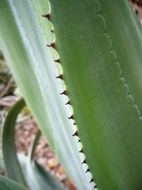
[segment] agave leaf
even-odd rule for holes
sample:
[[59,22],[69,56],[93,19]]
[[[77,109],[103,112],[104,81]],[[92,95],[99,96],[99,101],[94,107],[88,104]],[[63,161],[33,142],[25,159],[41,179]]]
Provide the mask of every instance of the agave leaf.
[[99,189],[110,190],[123,189],[127,190],[142,189],[142,185],[141,181],[142,175],[142,97],[142,88],[141,84],[142,78],[142,32],[138,22],[131,9],[128,0],[121,1],[113,0],[106,1],[104,0],[86,0],[82,2],[82,0],[59,0],[51,0],[51,21],[54,27],[56,36],[56,45],[62,62],[64,73],[64,78],[67,85],[70,99],[74,109],[74,115],[78,128],[80,137],[83,144],[83,149],[85,153],[87,161],[95,179]]
[[17,116],[21,110],[25,105],[25,103],[23,99],[21,99],[15,103],[8,112],[8,113],[5,119],[2,129],[2,151],[4,163],[6,167],[7,172],[9,177],[15,181],[21,184],[26,185],[21,169],[18,162],[16,154],[15,139],[15,128],[16,120]]
[[23,99],[21,99],[13,105],[13,106],[9,111],[7,115],[3,126],[2,135],[2,148],[3,156],[8,175],[10,178],[20,183],[27,184],[28,184],[31,189],[36,190],[43,190],[47,188],[48,190],[52,190],[56,189],[59,190],[64,189],[62,185],[52,176],[39,165],[36,162],[32,161],[33,156],[38,140],[40,136],[40,131],[38,131],[33,142],[29,151],[29,152],[28,156],[25,156],[19,155],[19,162],[17,159],[15,144],[14,140],[15,132],[15,125],[17,117],[17,116],[20,111],[25,105],[25,103]]
[[0,123],[0,169],[5,170],[5,168],[2,156],[1,141],[1,137],[2,125]]
[[61,183],[46,170],[34,161],[29,160],[29,158],[25,156],[21,155],[17,155],[20,157],[18,157],[22,168],[22,170],[26,179],[26,181],[30,188],[34,190],[46,190],[44,189],[53,190],[63,190],[65,189]]
[[[44,32],[44,27],[40,27],[41,23],[39,17],[41,9],[37,6],[33,6],[34,1],[5,0],[0,2],[0,46],[15,78],[17,83],[39,126],[41,130],[56,154],[59,160],[63,165],[67,173],[74,182],[77,188],[87,190],[91,188],[91,185],[89,184],[90,176],[84,172],[84,168],[81,164],[82,158],[78,152],[79,150],[79,144],[75,143],[78,139],[72,137],[74,130],[72,121],[68,119],[68,118],[72,112],[70,107],[65,105],[67,98],[59,94],[64,90],[63,83],[55,77],[59,74],[59,69],[56,65],[51,55],[51,51],[46,46],[46,37]],[[41,4],[46,2],[41,0],[40,3]]]
[[0,169],[4,170],[5,169],[3,161],[1,155],[0,157]]
[[41,134],[41,133],[38,129],[38,131],[34,139],[33,143],[32,143],[28,153],[28,156],[24,156],[19,154],[19,159],[21,167],[25,177],[26,177],[27,184],[33,189],[36,190],[44,190],[46,189],[51,190],[58,189],[56,190],[61,190],[65,189],[61,183],[46,170],[36,162],[34,160],[33,162],[33,157],[35,150],[37,144]]
[[6,170],[2,156],[2,151],[0,147],[0,169],[4,171],[6,171]]
[[27,188],[19,184],[14,181],[9,179],[6,177],[0,175],[0,189],[5,190],[29,190]]
[[3,160],[2,155],[0,155],[0,170],[6,171],[5,166]]
[[29,160],[31,160],[32,161],[36,147],[39,140],[41,133],[39,129],[35,136],[34,140],[31,145],[29,149],[28,154]]

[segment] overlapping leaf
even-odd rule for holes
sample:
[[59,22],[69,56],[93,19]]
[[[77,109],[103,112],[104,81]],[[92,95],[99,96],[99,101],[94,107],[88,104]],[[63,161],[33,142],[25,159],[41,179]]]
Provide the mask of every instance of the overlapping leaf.
[[3,126],[2,137],[2,150],[4,162],[6,169],[8,173],[8,177],[19,183],[29,187],[34,190],[44,190],[46,189],[51,190],[58,189],[56,190],[61,190],[65,189],[55,177],[54,177],[46,170],[34,161],[32,160],[35,149],[40,136],[40,132],[37,133],[29,151],[29,152],[28,156],[19,155],[17,160],[17,157],[14,138],[15,134],[15,126],[17,117],[21,110],[25,105],[24,100],[22,99],[17,102],[13,106],[9,111],[6,118]]
[[6,177],[0,175],[0,189],[5,190],[28,190],[28,189],[21,185],[12,180],[11,180]]
[[[91,185],[89,183],[90,177],[84,172],[84,168],[81,164],[83,158],[80,157],[78,144],[76,143],[77,139],[71,136],[75,131],[75,126],[73,129],[73,123],[68,118],[72,112],[71,108],[64,105],[68,100],[67,98],[60,94],[64,89],[64,84],[58,79],[57,81],[56,77],[59,73],[59,68],[52,58],[50,50],[46,46],[47,39],[45,27],[45,23],[50,25],[46,19],[40,16],[47,10],[48,12],[48,2],[44,0],[34,6],[36,2],[27,0],[23,1],[13,0],[0,1],[0,46],[9,65],[19,87],[23,95],[43,133],[59,159],[59,160],[63,165],[67,173],[74,182],[78,189],[91,189]],[[54,52],[55,57],[58,55]],[[41,18],[45,20],[41,22]]]
[[2,151],[4,163],[6,167],[6,171],[8,172],[8,176],[13,180],[21,184],[26,185],[23,174],[22,175],[21,169],[19,165],[19,163],[17,159],[15,143],[15,128],[17,116],[21,110],[25,105],[25,103],[23,99],[21,99],[10,109],[6,117],[2,130]]
[[106,0],[67,0],[51,0],[51,21],[54,27],[56,36],[56,46],[60,55],[62,62],[64,73],[64,78],[68,88],[68,92],[74,109],[74,115],[79,131],[79,135],[83,144],[83,148],[86,156],[87,162],[95,178],[99,189],[108,190],[127,190],[142,189],[142,184],[141,182],[142,174],[142,88],[141,84],[142,78],[142,32],[138,22],[131,9],[127,0],[120,1],[114,0],[104,1]]

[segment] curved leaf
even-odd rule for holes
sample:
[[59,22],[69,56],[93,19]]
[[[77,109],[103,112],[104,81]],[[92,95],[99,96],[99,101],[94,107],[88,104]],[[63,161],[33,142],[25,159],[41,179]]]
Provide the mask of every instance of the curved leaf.
[[32,144],[30,148],[29,153],[27,157],[25,156],[19,155],[19,159],[20,163],[18,162],[16,152],[14,137],[15,135],[15,128],[17,116],[21,110],[25,105],[25,103],[23,99],[21,99],[13,105],[13,106],[9,111],[5,119],[2,132],[2,150],[5,164],[8,174],[9,177],[20,183],[27,184],[28,184],[31,189],[36,190],[46,190],[44,189],[52,190],[56,189],[59,190],[64,189],[62,185],[49,173],[42,168],[42,167],[32,160],[36,145],[40,136],[40,131],[38,131]]
[[19,155],[19,159],[22,170],[26,179],[26,181],[30,188],[34,190],[46,190],[44,189],[53,190],[63,190],[65,189],[57,179],[51,175],[48,171],[43,168],[38,164],[34,161],[29,160],[29,158],[25,156],[21,155]]
[[1,137],[2,125],[0,123],[0,169],[4,170],[5,172],[5,168],[2,156],[2,150],[1,147],[2,149],[1,145],[2,147],[1,141]]
[[21,99],[15,103],[9,110],[4,122],[2,129],[2,151],[4,163],[9,177],[15,181],[16,181],[21,184],[26,185],[23,175],[20,168],[19,163],[17,159],[15,143],[15,128],[17,116],[22,109],[25,105],[25,103],[23,99]]
[[28,154],[29,160],[32,161],[36,147],[36,146],[41,135],[41,134],[40,130],[38,130],[34,139],[29,149]]
[[95,179],[99,189],[110,190],[123,189],[127,190],[142,189],[142,185],[141,181],[142,175],[142,97],[142,89],[141,85],[142,77],[142,31],[129,5],[127,0],[120,1],[114,0],[104,1],[106,0],[77,0],[59,0],[51,0],[51,21],[54,27],[56,36],[56,44],[64,70],[64,78],[67,85],[70,99],[74,109],[74,115],[78,128],[79,135],[83,144],[83,149],[85,153],[87,161]]
[[6,170],[2,156],[1,154],[0,157],[0,170],[6,171],[4,170]]
[[[39,126],[41,130],[56,154],[59,160],[63,165],[67,173],[74,182],[77,188],[88,190],[93,186],[89,184],[90,176],[84,172],[85,168],[81,164],[83,158],[78,152],[80,149],[80,145],[76,143],[79,139],[71,137],[75,130],[75,127],[72,121],[68,119],[72,111],[70,107],[64,105],[68,100],[67,98],[60,94],[65,89],[63,82],[56,78],[59,74],[60,66],[55,63],[51,55],[51,51],[46,46],[46,39],[44,27],[39,27],[43,24],[39,18],[40,17],[43,6],[39,6],[49,1],[41,0],[40,3],[33,7],[34,1],[23,0],[25,1],[14,0],[0,1],[0,46],[15,78],[17,83]],[[47,20],[47,26],[49,23]],[[46,19],[41,17],[40,18]]]
[[28,190],[28,189],[21,185],[12,180],[11,180],[6,177],[0,175],[0,189],[3,190]]

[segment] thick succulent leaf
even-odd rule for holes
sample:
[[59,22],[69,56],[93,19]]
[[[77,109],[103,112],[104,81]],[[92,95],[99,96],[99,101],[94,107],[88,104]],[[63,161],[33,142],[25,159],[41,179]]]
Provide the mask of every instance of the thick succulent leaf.
[[6,171],[6,170],[2,156],[2,153],[0,151],[0,170]]
[[34,190],[46,190],[44,189],[53,190],[63,190],[65,189],[57,179],[51,175],[48,171],[43,168],[38,164],[34,161],[29,160],[29,158],[25,156],[21,155],[19,155],[19,159],[22,169],[23,172],[26,179],[26,181],[29,187]]
[[1,145],[2,147],[1,141],[1,137],[2,125],[0,123],[0,169],[5,170],[5,168],[2,156],[2,152]]
[[57,179],[51,175],[49,171],[45,170],[44,168],[34,161],[33,160],[34,153],[38,142],[41,134],[40,130],[37,131],[39,132],[37,132],[33,142],[32,143],[28,153],[28,156],[19,155],[19,159],[21,166],[22,169],[25,177],[26,177],[27,184],[34,190],[43,190],[47,189],[49,190],[53,190],[58,189],[56,190],[61,190],[65,189]]
[[99,189],[108,190],[118,190],[123,189],[127,190],[142,189],[142,134],[142,87],[141,83],[142,79],[142,34],[141,29],[137,20],[131,9],[127,0],[120,1],[114,0],[83,0],[67,0],[51,0],[51,21],[54,27],[56,36],[56,45],[62,62],[64,73],[64,78],[67,85],[70,99],[74,109],[74,116],[78,127],[79,133],[83,146],[87,161],[95,179]]
[[19,184],[14,181],[9,179],[6,177],[0,175],[0,189],[3,190],[29,190],[27,188]]
[[[16,0],[6,0],[0,2],[0,46],[15,78],[19,87],[37,122],[41,130],[56,154],[59,160],[63,165],[67,173],[74,182],[77,188],[87,190],[91,188],[91,185],[89,184],[90,176],[84,172],[84,168],[81,164],[82,158],[78,152],[80,146],[75,142],[79,139],[72,137],[74,130],[72,121],[68,119],[72,111],[70,107],[65,105],[67,98],[60,94],[64,89],[63,84],[60,79],[56,79],[59,69],[56,65],[51,55],[51,51],[46,46],[46,42],[47,38],[44,31],[43,23],[40,18],[41,13],[43,6],[33,6],[34,2],[26,0],[22,1]],[[39,4],[43,5],[46,1],[41,0]],[[47,26],[49,23],[47,20]]]
[[2,129],[2,151],[4,163],[9,177],[15,181],[16,181],[21,184],[26,185],[25,181],[23,176],[17,159],[15,143],[15,127],[17,116],[21,110],[25,105],[25,103],[23,99],[21,99],[15,103],[9,110],[4,122]]
[[60,183],[39,165],[33,161],[32,160],[35,149],[41,133],[38,131],[32,144],[29,150],[29,153],[27,157],[25,156],[19,156],[20,164],[17,158],[15,144],[14,138],[15,134],[15,127],[17,116],[18,114],[25,105],[25,103],[23,99],[21,99],[13,105],[13,106],[9,111],[5,119],[2,132],[2,148],[3,156],[8,175],[10,178],[20,183],[27,184],[28,184],[31,189],[36,190],[46,190],[44,189],[52,190],[57,189],[62,190],[64,189]]
[[2,169],[3,171],[4,167],[3,161],[1,155],[0,157],[0,169]]
[[31,160],[32,161],[36,147],[39,140],[41,134],[40,130],[38,130],[32,143],[29,149],[28,154],[29,160]]

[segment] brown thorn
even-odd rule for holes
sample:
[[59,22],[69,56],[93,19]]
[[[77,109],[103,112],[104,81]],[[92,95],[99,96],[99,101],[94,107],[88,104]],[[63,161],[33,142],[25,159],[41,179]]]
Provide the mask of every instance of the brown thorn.
[[58,76],[55,77],[58,79],[63,79],[63,75],[61,74]]
[[86,159],[84,159],[84,162],[83,160],[82,164],[86,164]]
[[55,43],[54,42],[50,44],[47,44],[47,47],[51,47],[55,49]]
[[79,138],[78,143],[81,142]]
[[49,22],[51,19],[51,17],[49,13],[41,15],[46,18],[48,18]]
[[72,114],[69,118],[68,116],[68,119],[74,119],[74,116]]
[[70,101],[69,101],[64,105],[70,105]]
[[86,171],[86,173],[89,172],[90,172],[90,171],[89,167]]
[[73,124],[74,125],[76,125],[75,121]]
[[83,148],[81,148],[81,151],[80,149],[79,153],[83,153]]
[[54,31],[55,30],[51,29],[51,32],[54,33]]
[[60,60],[58,59],[53,61],[57,62],[55,63],[60,63]]
[[90,182],[88,183],[90,183],[94,182],[93,178],[91,178]]
[[77,131],[71,136],[78,136],[78,131]]
[[59,94],[62,95],[67,95],[67,91],[66,90],[61,93]]
[[96,186],[95,184],[94,189],[97,188],[97,184]]

